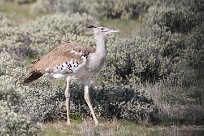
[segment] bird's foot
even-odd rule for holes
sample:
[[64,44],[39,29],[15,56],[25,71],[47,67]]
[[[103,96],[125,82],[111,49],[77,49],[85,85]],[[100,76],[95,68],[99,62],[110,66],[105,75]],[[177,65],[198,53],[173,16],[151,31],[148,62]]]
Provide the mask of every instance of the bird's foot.
[[99,122],[97,121],[95,121],[95,126],[98,126],[99,124]]
[[71,122],[69,121],[66,122],[67,126],[71,126]]

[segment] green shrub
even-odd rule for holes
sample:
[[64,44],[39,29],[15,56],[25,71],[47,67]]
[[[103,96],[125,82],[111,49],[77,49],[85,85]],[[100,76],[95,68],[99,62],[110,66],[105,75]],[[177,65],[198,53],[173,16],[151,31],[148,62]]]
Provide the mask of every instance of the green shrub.
[[52,12],[56,11],[55,12],[59,9],[61,9],[57,7],[60,6],[57,4],[61,1],[59,0],[55,1],[57,0],[37,0],[37,2],[32,6],[31,11],[34,13],[48,13]]
[[183,79],[181,78],[188,79],[187,76],[183,72],[187,65],[185,60],[183,51],[186,47],[182,38],[180,34],[173,34],[166,28],[162,28],[157,25],[152,26],[154,27],[148,27],[134,32],[129,36],[125,38],[118,39],[115,44],[109,47],[109,52],[107,62],[107,67],[103,76],[98,80],[108,83],[131,85],[146,81],[151,82],[155,82],[159,80],[164,79],[170,76],[173,76],[172,79]]
[[[163,1],[163,4],[158,2],[149,8],[148,13],[141,17],[141,20],[146,23],[144,28],[134,29],[132,33],[126,37],[120,38],[111,46],[109,48],[107,67],[104,75],[99,78],[99,82],[100,81],[108,83],[131,85],[142,82],[156,82],[164,79],[168,79],[168,82],[176,84],[192,84],[192,80],[195,84],[195,79],[197,72],[194,65],[193,67],[192,63],[202,64],[201,60],[203,55],[202,46],[202,39],[203,32],[202,27],[199,31],[197,31],[202,25],[202,19],[198,19],[198,14],[202,18],[202,4],[199,6],[198,2],[189,6],[185,1],[173,3],[174,2]],[[203,66],[200,65],[199,69],[203,69]],[[196,7],[197,9],[192,8]]]
[[16,25],[15,24],[15,23],[3,15],[0,14],[0,29],[4,27],[8,27]]
[[147,21],[150,25],[153,24],[157,24],[162,27],[165,26],[169,28],[172,32],[185,32],[192,28],[192,19],[191,21],[192,14],[191,12],[184,8],[180,9],[181,8],[177,9],[176,7],[167,7],[163,6],[157,7],[158,6],[153,6],[149,8],[148,14],[146,14],[144,20],[148,20]]
[[202,84],[203,80],[204,72],[204,61],[203,63],[204,55],[204,50],[203,48],[204,38],[202,38],[204,33],[204,23],[200,23],[202,24],[195,26],[192,30],[186,37],[186,43],[188,47],[187,48],[185,52],[187,61],[188,61],[189,66],[191,66],[194,70],[196,73],[194,74],[194,78],[191,78],[192,81],[196,79],[196,84]]
[[[135,121],[140,122],[146,122],[151,123],[154,119],[154,112],[153,114],[154,107],[153,102],[149,96],[145,91],[137,91],[133,89],[124,87],[116,87],[106,86],[99,88],[94,88],[92,85],[90,88],[90,93],[93,106],[98,117],[109,119],[116,117]],[[21,96],[23,99],[21,111],[24,115],[29,115],[33,121],[38,121],[42,122],[46,121],[66,119],[66,112],[64,92],[65,88],[61,86],[59,87],[52,87],[53,85],[48,82],[47,80],[42,80],[32,84],[29,88],[21,91]],[[84,118],[91,117],[89,109],[84,99],[84,94],[83,87],[80,83],[73,82],[70,87],[71,93],[71,99],[70,104],[71,108],[71,115],[78,115]]]
[[97,23],[94,18],[90,16],[85,14],[81,15],[77,14],[55,14],[57,15],[52,15],[43,17],[36,20],[37,21],[32,21],[18,27],[4,27],[0,28],[0,45],[1,49],[5,48],[4,49],[9,52],[12,53],[15,58],[24,57],[29,56],[27,57],[31,57],[41,55],[46,53],[50,51],[54,46],[59,44],[63,42],[76,42],[80,43],[89,44],[89,45],[93,43],[93,40],[89,38],[90,34],[89,29],[85,28],[91,24],[93,24],[93,25]]
[[37,0],[0,0],[0,4],[2,2],[14,2],[19,4],[23,4],[32,3],[36,1]]
[[37,2],[32,6],[31,11],[34,13],[51,13],[60,12],[67,13],[65,12],[72,13],[88,13],[87,3],[88,5],[87,1],[79,0],[37,0]]
[[[138,88],[137,90],[132,88],[117,86],[119,87],[106,85],[104,86],[99,87],[101,88],[96,88],[92,86],[90,88],[90,94],[91,100],[95,110],[96,115],[103,118],[109,119],[113,119],[114,117],[121,118],[138,122],[146,122],[150,123],[154,121],[154,105],[152,100],[146,92]],[[71,92],[71,112],[76,114],[76,115],[80,114],[82,117],[86,117],[88,114],[90,117],[90,111],[84,99],[83,92],[83,86],[75,82],[70,86]]]
[[23,4],[32,3],[36,1],[37,0],[15,0],[15,2],[19,4]]
[[148,9],[148,13],[143,16],[145,16],[144,19],[146,23],[147,21],[149,25],[153,25],[156,24],[162,27],[165,26],[169,28],[172,32],[188,32],[194,27],[202,22],[203,22],[203,15],[204,11],[203,10],[202,0],[195,1],[189,0],[180,0],[168,1],[158,0],[157,3],[152,6]]
[[187,51],[186,54],[188,54],[189,58],[189,61],[190,65],[201,70],[204,65],[204,62],[202,61],[204,57],[204,52],[203,47],[204,39],[202,38],[204,33],[204,23],[202,23],[198,25],[192,29],[191,33],[187,36],[186,41],[187,45],[189,46]]
[[41,131],[40,130],[36,125],[32,123],[29,117],[21,114],[17,113],[7,106],[8,105],[6,101],[0,101],[0,135],[6,135],[25,136],[32,135],[37,136],[35,135],[40,135]]
[[22,66],[22,63],[13,59],[9,54],[3,51],[2,51],[0,55],[0,135],[26,135],[24,136],[31,135],[36,135],[40,134],[40,129],[35,125],[34,125],[29,116],[30,115],[21,114],[22,96],[20,95],[19,82],[19,78],[21,78],[23,72],[25,72]]
[[97,0],[98,1],[90,0],[83,1],[81,0],[59,0],[55,1],[51,0],[38,0],[36,4],[32,7],[32,12],[41,12],[45,13],[56,12],[60,12],[79,13],[87,13],[95,16],[101,18],[112,18],[127,19],[131,19],[138,18],[140,15],[145,13],[149,7],[153,2],[150,2],[146,0]]
[[18,88],[19,80],[21,78],[23,71],[25,71],[22,66],[22,63],[13,59],[7,52],[2,51],[0,55],[0,92],[0,101],[5,101],[11,106],[18,111],[18,106],[21,102],[21,97],[18,91],[17,92]]
[[22,103],[21,105],[22,107],[20,112],[26,115],[29,115],[32,121],[39,122],[37,121],[42,122],[56,120],[65,119],[65,112],[64,99],[61,98],[65,98],[64,97],[63,93],[58,90],[58,87],[54,87],[54,85],[50,82],[44,79],[43,81],[42,79],[32,84],[30,84],[28,88],[22,88],[20,93],[22,98]]
[[152,3],[152,2],[144,0],[106,0],[100,1],[102,0],[97,0],[97,1],[95,5],[97,6],[93,7],[93,8],[96,14],[95,15],[102,18],[114,18],[127,19],[131,19],[138,18],[138,17],[146,12]]

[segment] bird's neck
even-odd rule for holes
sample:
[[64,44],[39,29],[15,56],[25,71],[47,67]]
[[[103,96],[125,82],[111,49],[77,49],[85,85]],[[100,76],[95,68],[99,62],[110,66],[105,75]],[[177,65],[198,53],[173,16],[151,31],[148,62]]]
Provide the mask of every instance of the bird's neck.
[[107,52],[106,45],[106,38],[104,36],[100,35],[95,35],[94,37],[96,41],[96,52],[95,53],[100,56],[106,56]]
[[106,45],[106,40],[104,36],[96,35],[94,37],[96,41],[96,52],[91,54],[90,54],[87,64],[87,69],[90,71],[101,71],[99,70],[103,67],[105,60],[107,52]]

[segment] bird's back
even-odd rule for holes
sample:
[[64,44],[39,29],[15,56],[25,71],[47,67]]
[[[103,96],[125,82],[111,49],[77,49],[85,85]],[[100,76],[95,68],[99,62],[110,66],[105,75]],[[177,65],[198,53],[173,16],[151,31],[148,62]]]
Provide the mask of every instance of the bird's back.
[[96,48],[84,46],[79,44],[67,43],[68,44],[64,44],[56,48],[50,52],[46,55],[42,56],[41,58],[34,61],[32,63],[28,68],[28,75],[27,77],[24,81],[24,83],[28,83],[33,81],[45,74],[53,77],[59,74],[63,75],[67,74],[65,75],[71,74],[75,72],[83,66],[84,66],[87,60],[87,56],[91,53],[94,53]]

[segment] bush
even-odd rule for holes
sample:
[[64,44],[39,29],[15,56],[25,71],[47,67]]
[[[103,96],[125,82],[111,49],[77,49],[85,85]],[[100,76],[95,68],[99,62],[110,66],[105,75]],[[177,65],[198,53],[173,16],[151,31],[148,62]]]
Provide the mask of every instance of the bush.
[[152,6],[148,9],[148,13],[144,15],[144,20],[150,24],[148,25],[152,25],[156,24],[162,27],[165,26],[169,28],[172,32],[177,32],[181,33],[188,32],[194,27],[202,22],[204,18],[203,15],[204,12],[202,7],[203,7],[201,0],[196,1],[188,0],[180,0],[168,1],[158,0],[157,3]]
[[2,2],[14,2],[20,4],[26,4],[35,2],[37,0],[0,0],[0,4]]
[[97,5],[93,8],[96,14],[95,15],[102,18],[112,18],[129,19],[133,19],[138,18],[138,17],[146,12],[152,3],[153,2],[151,2],[144,0],[102,0],[104,1],[97,0],[96,4],[94,5]]
[[46,53],[50,51],[54,46],[63,42],[75,42],[87,44],[92,44],[93,42],[94,41],[89,38],[90,33],[88,29],[86,27],[90,25],[90,24],[94,24],[93,25],[97,23],[91,16],[85,14],[81,15],[77,14],[55,14],[57,15],[53,15],[42,17],[35,21],[29,22],[26,24],[22,25],[18,27],[4,27],[0,28],[0,45],[1,49],[4,49],[12,54],[16,58],[23,57],[27,57],[25,56],[31,57],[41,55]]
[[[123,88],[119,87],[115,87],[105,86],[100,88],[95,88],[92,86],[90,87],[91,97],[92,103],[94,107],[96,115],[102,118],[111,119],[115,117],[124,119],[131,120],[138,122],[146,122],[151,123],[154,119],[154,115],[153,111],[154,107],[153,102],[144,91],[137,91],[133,89],[124,87]],[[21,90],[21,95],[23,99],[22,105],[21,112],[26,115],[30,115],[31,119],[34,121],[38,121],[42,122],[46,121],[66,119],[66,108],[64,104],[65,99],[64,92],[65,88],[61,86],[59,87],[53,87],[48,81],[44,81],[40,81],[32,84],[29,88],[25,90]],[[71,99],[70,103],[71,107],[71,115],[80,116],[84,118],[88,116],[91,117],[89,109],[84,99],[84,95],[83,86],[77,82],[73,82],[70,87],[71,93]]]
[[32,121],[39,122],[43,122],[48,121],[66,119],[65,115],[64,97],[64,93],[59,90],[58,87],[54,87],[54,85],[50,82],[44,79],[43,81],[42,79],[30,85],[28,86],[30,87],[26,88],[23,87],[20,92],[22,99],[23,100],[21,105],[22,107],[20,112],[26,115],[29,115]]
[[0,101],[0,109],[1,113],[0,114],[0,135],[14,135],[18,136],[20,135],[25,136],[32,135],[37,136],[35,135],[40,135],[41,131],[40,130],[36,125],[31,122],[29,117],[15,112],[10,108],[7,106],[7,102],[3,101]]
[[36,1],[37,0],[15,0],[15,2],[19,4],[23,4],[32,3]]
[[192,25],[191,19],[192,13],[188,11],[185,9],[177,9],[174,7],[167,7],[163,6],[161,7],[151,6],[153,7],[149,8],[148,14],[146,14],[145,20],[149,20],[147,22],[151,24],[157,24],[162,27],[165,26],[166,26],[173,32],[185,32],[189,30],[192,26],[189,25]]
[[[188,85],[194,83],[197,72],[194,65],[192,67],[192,63],[202,64],[201,61],[201,57],[203,53],[201,47],[203,38],[197,39],[196,36],[200,37],[203,33],[201,28],[199,32],[195,34],[195,29],[203,26],[202,25],[202,19],[198,20],[197,15],[201,15],[202,11],[201,9],[202,5],[195,4],[190,6],[187,4],[182,5],[181,3],[186,3],[183,1],[180,3],[177,1],[178,4],[172,3],[171,4],[167,1],[162,4],[158,2],[149,8],[148,13],[141,17],[140,19],[144,21],[145,27],[133,31],[129,36],[118,39],[113,45],[109,47],[109,53],[107,67],[103,76],[99,78],[99,80],[108,83],[131,85],[142,82],[142,83],[149,82],[153,83],[161,80],[168,79],[168,82],[176,84]],[[194,50],[199,48],[201,51]],[[199,69],[204,68],[201,65]],[[191,8],[193,7],[197,7],[197,9]],[[199,60],[198,57],[198,51],[199,53]],[[193,41],[193,37],[195,36]]]
[[92,0],[88,0],[84,1],[80,0],[74,1],[76,0],[60,0],[56,1],[50,0],[38,0],[36,4],[32,7],[32,12],[41,12],[45,13],[56,12],[60,12],[79,13],[87,13],[95,16],[101,18],[111,18],[128,19],[132,19],[137,18],[141,15],[145,13],[149,7],[153,2],[151,2],[144,0],[104,0],[102,1],[98,0],[96,1]]
[[137,84],[143,82],[155,82],[168,77],[172,75],[172,79],[178,79],[183,80],[183,78],[187,80],[189,75],[182,72],[187,66],[185,59],[183,51],[186,47],[182,38],[180,34],[173,34],[166,28],[162,28],[157,25],[152,26],[154,27],[148,27],[143,30],[142,29],[132,33],[131,36],[117,40],[115,44],[110,47],[107,62],[107,67],[103,76],[99,80],[107,83],[131,85]]
[[[143,90],[139,89],[137,90],[132,88],[126,87],[117,87],[105,86],[98,88],[91,86],[90,88],[90,92],[92,103],[94,107],[96,115],[102,118],[111,119],[115,117],[134,121],[139,122],[146,122],[150,123],[154,121],[154,105],[152,100],[147,93]],[[44,122],[46,121],[66,119],[66,112],[64,90],[65,92],[65,87],[61,86],[54,86],[48,81],[43,78],[43,79],[35,82],[28,87],[30,88],[21,88],[19,92],[21,97],[21,107],[19,112],[30,116],[31,120],[36,122],[37,121]],[[71,114],[76,116],[78,115],[84,118],[84,117],[91,116],[90,111],[84,99],[84,95],[83,85],[73,81],[70,88],[71,92],[71,99],[70,103],[71,107]]]
[[[154,105],[152,100],[146,92],[138,88],[137,90],[132,88],[117,86],[119,87],[114,86],[110,86],[106,85],[99,88],[96,88],[92,86],[90,88],[90,94],[91,100],[95,110],[96,115],[107,119],[113,119],[114,117],[121,118],[138,122],[145,122],[152,123],[154,120],[154,116],[155,116],[153,112],[154,108]],[[90,111],[84,99],[83,94],[83,87],[75,82],[71,86],[71,112],[75,113],[76,115],[80,115],[85,118],[88,114],[90,117]]]
[[29,117],[15,112],[7,106],[7,102],[1,101],[0,108],[1,112],[0,117],[0,134],[3,135],[20,135],[24,136],[33,135],[39,135],[41,132],[39,128],[34,124],[31,121]]
[[58,4],[59,0],[55,1],[56,0],[37,0],[37,2],[32,6],[31,11],[34,13],[48,13],[53,12],[61,8],[58,8]]
[[72,0],[37,0],[37,2],[32,6],[31,11],[34,13],[51,13],[60,12],[67,13],[65,12],[72,13],[88,13],[87,3],[88,5],[87,1],[85,2],[82,0],[76,0],[78,1]]
[[22,63],[13,59],[9,54],[5,52],[1,52],[0,57],[0,86],[0,135],[36,135],[40,134],[40,129],[35,125],[33,123],[28,115],[22,114],[21,114],[20,110],[21,112],[22,97],[19,92],[19,78],[21,78],[23,72]]
[[202,23],[198,25],[192,29],[191,33],[187,36],[186,41],[187,45],[189,46],[187,51],[186,54],[188,54],[189,58],[190,65],[193,66],[193,67],[201,70],[204,65],[203,61],[202,61],[204,57],[204,51],[202,47],[203,47],[204,39],[202,38],[204,33],[204,23]]
[[9,19],[5,17],[5,16],[0,14],[0,29],[4,27],[10,27],[15,25],[15,23]]
[[10,108],[11,108],[11,112],[15,113],[16,114],[22,114],[22,117],[25,116],[30,118],[29,121],[40,121],[51,120],[51,118],[57,119],[60,112],[65,110],[62,107],[62,102],[63,102],[60,98],[59,100],[53,99],[58,96],[55,91],[51,86],[53,86],[50,82],[45,80],[45,81],[41,80],[35,84],[34,82],[34,85],[30,85],[30,87],[24,86],[21,85],[23,77],[24,79],[25,77],[25,68],[23,63],[13,59],[7,52],[1,52],[0,57],[0,68],[1,66],[0,73],[0,101],[8,102],[7,103]]

